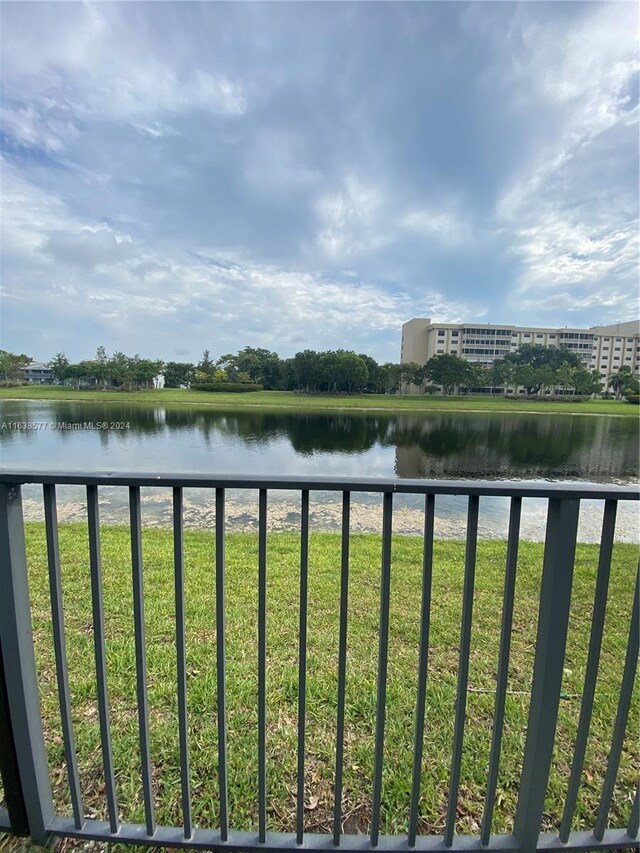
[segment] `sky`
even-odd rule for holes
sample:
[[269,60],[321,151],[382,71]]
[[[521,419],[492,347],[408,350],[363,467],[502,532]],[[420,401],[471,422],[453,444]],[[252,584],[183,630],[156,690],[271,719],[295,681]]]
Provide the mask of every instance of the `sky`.
[[638,318],[638,162],[638,8],[634,2],[531,2],[192,3],[188,2],[2,2],[0,164],[2,219],[0,347],[44,361],[63,350],[71,360],[93,357],[97,346],[153,358],[197,361],[206,347],[214,357],[246,346],[265,347],[287,357],[302,349],[354,349],[384,361],[399,361],[401,324],[412,317],[525,325],[586,326]]

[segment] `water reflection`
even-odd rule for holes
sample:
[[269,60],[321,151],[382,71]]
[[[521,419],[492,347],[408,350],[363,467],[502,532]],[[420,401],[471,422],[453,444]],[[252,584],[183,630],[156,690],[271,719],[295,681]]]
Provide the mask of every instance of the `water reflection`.
[[[338,471],[341,457],[345,473],[351,476],[450,477],[579,479],[597,481],[636,482],[639,473],[638,426],[635,418],[533,414],[435,413],[419,415],[266,412],[261,410],[241,412],[179,406],[166,408],[137,405],[4,401],[0,405],[0,421],[49,425],[38,430],[0,429],[3,465],[92,470],[105,466],[97,461],[108,460],[109,469],[132,469],[132,456],[147,469],[157,463],[163,471],[196,470],[235,473],[256,473],[256,459],[260,460],[259,472],[282,473],[286,471],[321,474]],[[82,425],[108,423],[108,429],[86,429]]]

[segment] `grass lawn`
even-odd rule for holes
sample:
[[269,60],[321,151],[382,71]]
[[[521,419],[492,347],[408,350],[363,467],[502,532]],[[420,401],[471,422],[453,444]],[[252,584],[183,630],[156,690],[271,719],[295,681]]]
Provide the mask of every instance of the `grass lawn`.
[[[295,830],[296,786],[299,537],[293,533],[273,533],[268,540],[268,665],[267,725],[268,827],[273,830]],[[227,537],[227,647],[229,822],[236,829],[257,830],[257,536],[231,532]],[[340,557],[340,537],[334,534],[311,533],[310,546],[305,820],[308,831],[330,831],[333,803]],[[353,832],[369,830],[374,741],[380,572],[380,538],[360,533],[351,537],[343,830]],[[422,544],[418,537],[393,537],[390,642],[381,833],[394,833],[406,830],[410,790],[418,651]],[[419,832],[439,834],[443,832],[451,760],[464,563],[464,542],[440,541],[435,543],[432,617]],[[218,824],[217,765],[214,540],[209,531],[186,531],[185,550],[188,692],[192,797],[195,824],[206,827]],[[172,531],[143,530],[144,567],[151,750],[158,823],[181,825],[173,597]],[[143,822],[137,719],[129,536],[128,527],[102,528],[103,573],[110,702],[116,781],[121,820]],[[491,736],[506,543],[497,541],[479,542],[467,714],[456,832],[477,833],[481,819]],[[60,543],[73,716],[86,814],[106,819],[95,685],[87,536],[83,524],[61,524]],[[627,640],[638,547],[620,544],[615,547],[596,700],[574,828],[593,827],[611,739]],[[493,831],[508,832],[512,828],[526,729],[543,551],[542,545],[522,542],[520,549],[503,747]],[[598,553],[597,546],[578,545],[563,690],[553,766],[546,801],[544,822],[546,829],[558,828],[567,785],[585,672]],[[58,713],[43,524],[26,525],[35,640],[48,752],[57,808],[71,814]],[[639,704],[636,690],[611,813],[611,826],[627,826],[638,768]]]
[[182,404],[225,407],[237,409],[256,407],[267,409],[322,410],[365,410],[426,412],[441,411],[535,412],[569,414],[610,414],[638,417],[640,410],[626,401],[604,400],[591,400],[583,402],[544,402],[533,400],[508,400],[499,395],[492,397],[456,397],[360,394],[331,396],[298,394],[294,392],[268,391],[245,393],[210,393],[185,389],[168,389],[148,390],[128,393],[111,391],[77,391],[73,388],[53,386],[22,386],[15,388],[0,388],[0,399],[68,400],[73,401],[160,404]]

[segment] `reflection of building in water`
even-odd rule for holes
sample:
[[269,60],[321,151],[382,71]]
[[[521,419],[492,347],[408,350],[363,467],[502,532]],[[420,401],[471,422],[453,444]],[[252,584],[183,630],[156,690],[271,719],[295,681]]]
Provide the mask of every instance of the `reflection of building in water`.
[[403,478],[531,478],[586,479],[605,482],[637,480],[640,467],[636,423],[626,419],[592,418],[552,416],[531,418],[492,416],[462,418],[457,414],[428,418],[403,418],[394,437],[396,448],[395,474]]

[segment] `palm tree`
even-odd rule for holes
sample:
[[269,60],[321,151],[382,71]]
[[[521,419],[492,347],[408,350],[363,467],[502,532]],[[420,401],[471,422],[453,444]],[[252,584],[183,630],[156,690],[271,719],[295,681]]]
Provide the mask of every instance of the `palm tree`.
[[624,389],[631,379],[634,377],[631,369],[628,365],[622,365],[618,371],[610,373],[607,378],[607,388],[613,388],[616,399],[621,399],[623,395]]

